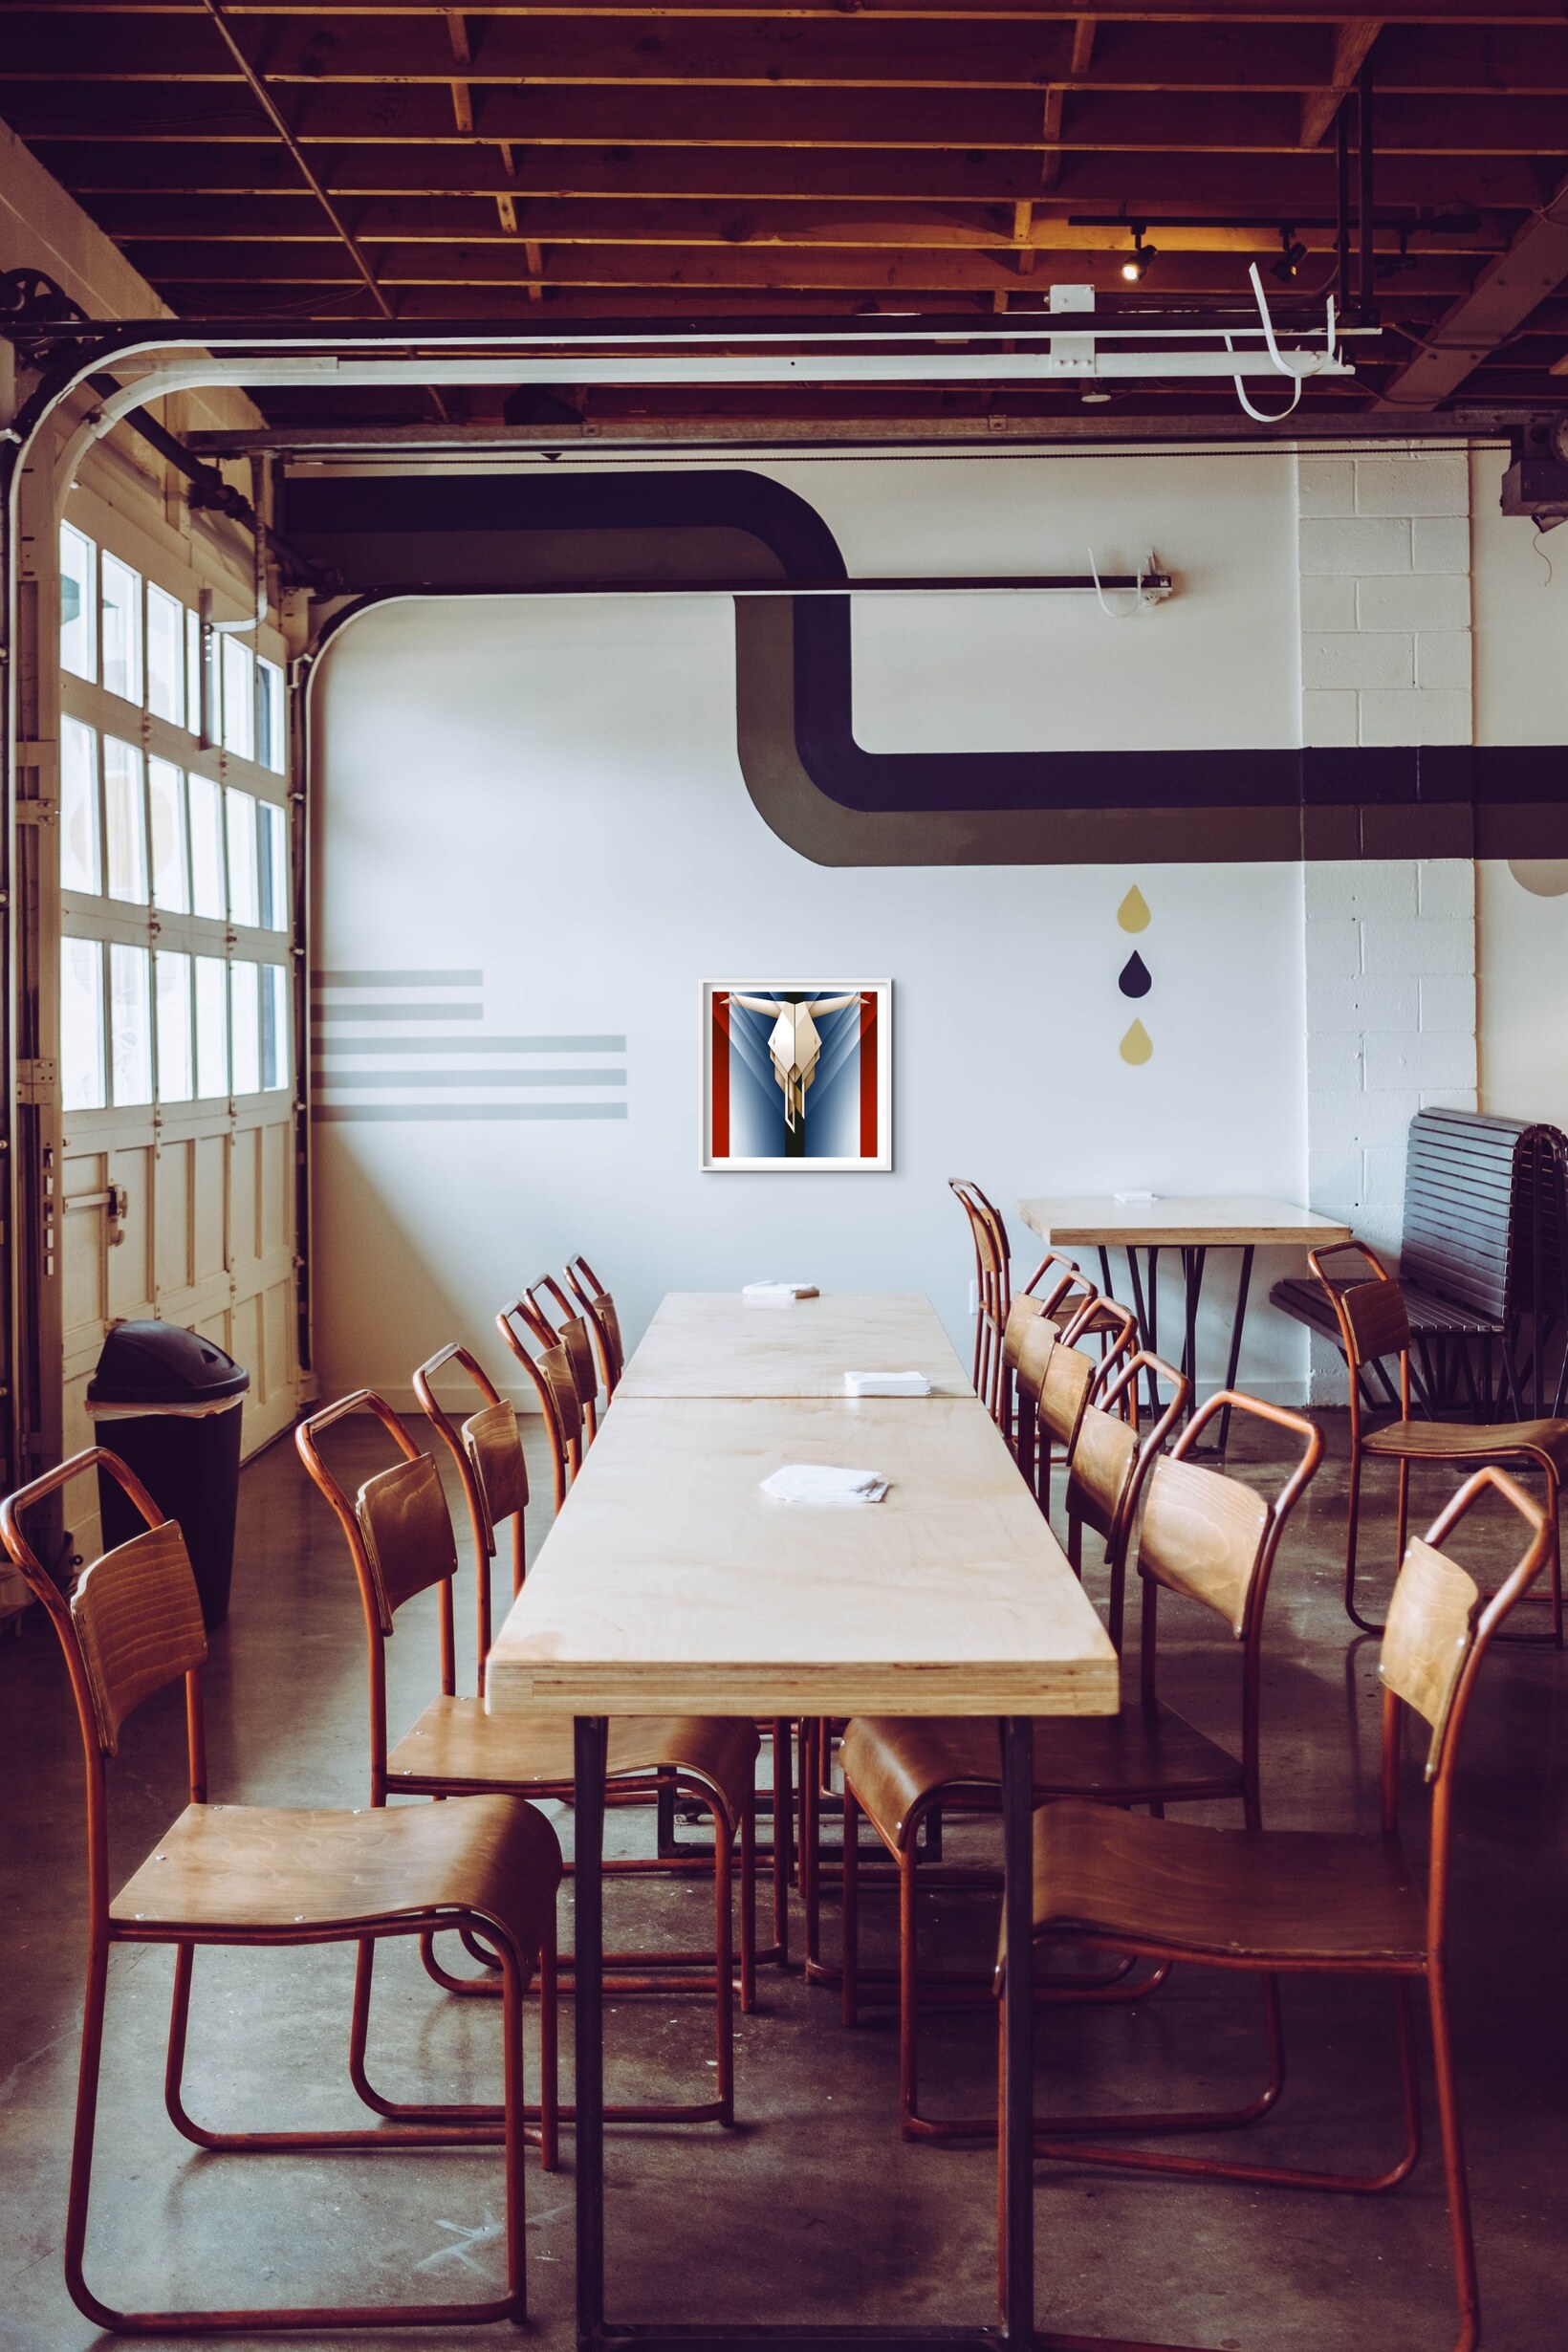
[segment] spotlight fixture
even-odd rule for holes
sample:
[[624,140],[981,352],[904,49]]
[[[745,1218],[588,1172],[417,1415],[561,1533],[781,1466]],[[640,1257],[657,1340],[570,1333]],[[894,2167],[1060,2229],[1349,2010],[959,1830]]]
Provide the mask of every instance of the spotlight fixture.
[[1408,251],[1409,232],[1402,229],[1398,233],[1398,256],[1385,255],[1376,264],[1376,275],[1380,280],[1407,272],[1418,266],[1417,257]]
[[1134,250],[1122,264],[1121,274],[1128,283],[1137,283],[1143,280],[1150,264],[1158,257],[1157,249],[1144,243],[1144,232],[1142,226],[1134,226]]
[[1281,257],[1272,266],[1271,274],[1276,281],[1286,284],[1296,283],[1301,263],[1307,259],[1307,248],[1296,238],[1294,228],[1282,227],[1280,230]]

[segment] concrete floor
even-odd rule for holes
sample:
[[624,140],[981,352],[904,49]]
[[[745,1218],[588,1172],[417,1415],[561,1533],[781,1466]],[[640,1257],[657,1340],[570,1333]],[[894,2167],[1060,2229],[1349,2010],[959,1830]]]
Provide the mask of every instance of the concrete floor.
[[[768,1969],[757,2014],[737,2022],[738,2128],[621,2128],[610,2143],[611,2310],[621,2319],[987,2320],[992,2314],[993,2158],[988,2149],[904,2145],[893,2127],[896,2040],[884,2018],[843,2031],[833,1993]],[[499,2167],[490,2151],[316,2159],[206,2157],[174,2134],[160,2102],[170,1956],[151,1948],[115,1956],[88,2270],[101,2291],[123,2304],[485,2294],[498,2281]],[[1561,2261],[1567,2239],[1568,1663],[1546,1647],[1495,1650],[1470,1736],[1453,1909],[1454,1992],[1488,2344],[1495,2352],[1560,2352],[1568,2334]],[[1409,2184],[1375,2200],[1038,2169],[1038,2289],[1041,2324],[1249,2352],[1433,2352],[1455,2336],[1441,2174],[1430,2151]],[[53,1634],[35,1610],[0,1656],[4,2009],[0,2014],[0,2343],[7,2352],[74,2352],[103,2340],[70,2306],[59,2275],[83,1946],[80,1767],[76,1724]],[[212,1797],[286,1804],[365,1800],[364,1637],[342,1541],[284,1442],[246,1471],[233,1615],[214,1644],[207,1697]],[[1337,1596],[1344,1470],[1329,1462],[1286,1541],[1271,1601],[1264,1726],[1265,1815],[1273,1826],[1373,1826],[1378,1803],[1375,1644],[1349,1645]],[[350,1960],[325,1952],[200,1956],[187,2087],[198,2117],[258,2125],[360,2119],[343,2077]],[[1145,2004],[1122,2012],[1055,2011],[1041,2020],[1040,2098],[1055,2106],[1244,2098],[1261,2064],[1252,1990],[1188,1971]],[[1386,1999],[1368,1989],[1306,1983],[1285,1991],[1293,2079],[1276,2117],[1247,2137],[1260,2159],[1367,2165],[1398,2136]],[[500,2078],[496,2020],[489,2006],[445,1999],[403,1953],[380,1971],[374,2050],[386,2088],[489,2097]],[[708,2017],[693,1999],[612,2006],[609,2095],[703,2096]],[[181,1710],[171,1691],[133,1720],[115,1777],[114,1866],[123,1875],[145,1854],[180,1803]],[[570,2346],[574,2248],[569,2139],[565,2169],[528,2177],[532,2326],[557,2352]],[[1210,1621],[1171,1605],[1163,1614],[1173,1692],[1206,1729],[1226,1733],[1237,1658]],[[993,2022],[979,2012],[931,2017],[925,2035],[931,2105],[970,2112],[993,2079]],[[700,1888],[659,1880],[611,1887],[611,1934],[699,1941]],[[402,1615],[389,1656],[393,1726],[409,1721],[429,1690],[433,1650],[418,1605]],[[993,1907],[972,1895],[931,1906],[945,1955],[992,1949]],[[891,1906],[866,1896],[865,1959],[892,1957]],[[355,1426],[338,1439],[345,1468],[370,1467],[372,1437]],[[1387,1558],[1391,1524],[1374,1513],[1363,1557]],[[446,2331],[442,2344],[494,2342],[495,2329]],[[617,1839],[648,1838],[650,1818],[621,1816]]]

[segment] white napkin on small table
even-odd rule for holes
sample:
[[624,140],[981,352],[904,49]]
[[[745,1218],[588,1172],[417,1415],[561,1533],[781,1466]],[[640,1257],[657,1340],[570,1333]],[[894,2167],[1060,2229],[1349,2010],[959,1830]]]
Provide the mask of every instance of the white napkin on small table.
[[741,1294],[743,1304],[749,1307],[789,1307],[801,1299],[817,1297],[819,1294],[817,1286],[809,1283],[767,1280],[754,1282],[743,1286]]
[[874,1471],[825,1465],[802,1464],[785,1466],[761,1483],[763,1492],[775,1501],[844,1507],[881,1502],[888,1491],[888,1480]]
[[846,1394],[857,1397],[923,1397],[931,1394],[931,1383],[927,1376],[917,1370],[889,1370],[866,1372],[845,1370],[843,1377]]

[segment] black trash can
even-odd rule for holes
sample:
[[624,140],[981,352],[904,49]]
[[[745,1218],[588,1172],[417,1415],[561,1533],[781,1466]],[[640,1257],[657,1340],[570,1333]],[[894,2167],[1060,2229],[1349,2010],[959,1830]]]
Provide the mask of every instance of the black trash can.
[[[207,1626],[220,1625],[228,1615],[236,1521],[243,1401],[250,1374],[215,1343],[187,1329],[158,1321],[124,1321],[109,1331],[86,1396],[98,1442],[125,1461],[169,1517],[179,1521],[190,1556]],[[145,1524],[119,1483],[99,1467],[100,1519],[106,1550],[134,1537]]]

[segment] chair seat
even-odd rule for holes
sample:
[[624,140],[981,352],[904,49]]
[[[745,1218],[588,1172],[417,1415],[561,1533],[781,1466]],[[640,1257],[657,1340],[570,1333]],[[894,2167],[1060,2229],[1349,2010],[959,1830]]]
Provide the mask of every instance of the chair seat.
[[[1068,1794],[1103,1801],[1134,1802],[1156,1796],[1178,1802],[1186,1796],[1240,1794],[1243,1771],[1237,1758],[1162,1705],[1149,1710],[1134,1700],[1107,1718],[1050,1716],[1034,1719],[1034,1788],[1036,1798]],[[1000,1755],[994,1719],[856,1718],[846,1730],[839,1759],[858,1802],[891,1845],[904,1845],[917,1809],[942,1794],[969,1805],[1000,1802]]]
[[1412,1420],[1395,1422],[1363,1436],[1363,1451],[1392,1457],[1482,1463],[1523,1451],[1548,1457],[1559,1472],[1568,1470],[1568,1420],[1541,1419],[1513,1423],[1478,1424]]
[[1426,1951],[1425,1900],[1398,1840],[1379,1836],[1215,1829],[1068,1799],[1040,1809],[1034,1823],[1034,1923],[1035,1934],[1093,1931],[1187,1956],[1259,1963],[1289,1962],[1354,1967],[1419,1966]]
[[537,1952],[550,1927],[563,1863],[554,1829],[541,1814],[519,1798],[494,1794],[441,1804],[347,1811],[192,1804],[177,1819],[109,1906],[115,1926],[149,1931],[187,1928],[217,1938],[272,1928],[355,1928],[457,1909],[476,1914],[507,1931],[525,1958]]
[[[431,1703],[387,1758],[389,1783],[408,1778],[471,1789],[504,1789],[571,1798],[574,1776],[574,1727],[570,1717],[486,1711],[480,1699],[443,1697]],[[745,1718],[612,1717],[608,1729],[607,1777],[648,1777],[663,1767],[716,1795],[732,1828],[751,1798],[759,1740],[755,1725]]]

